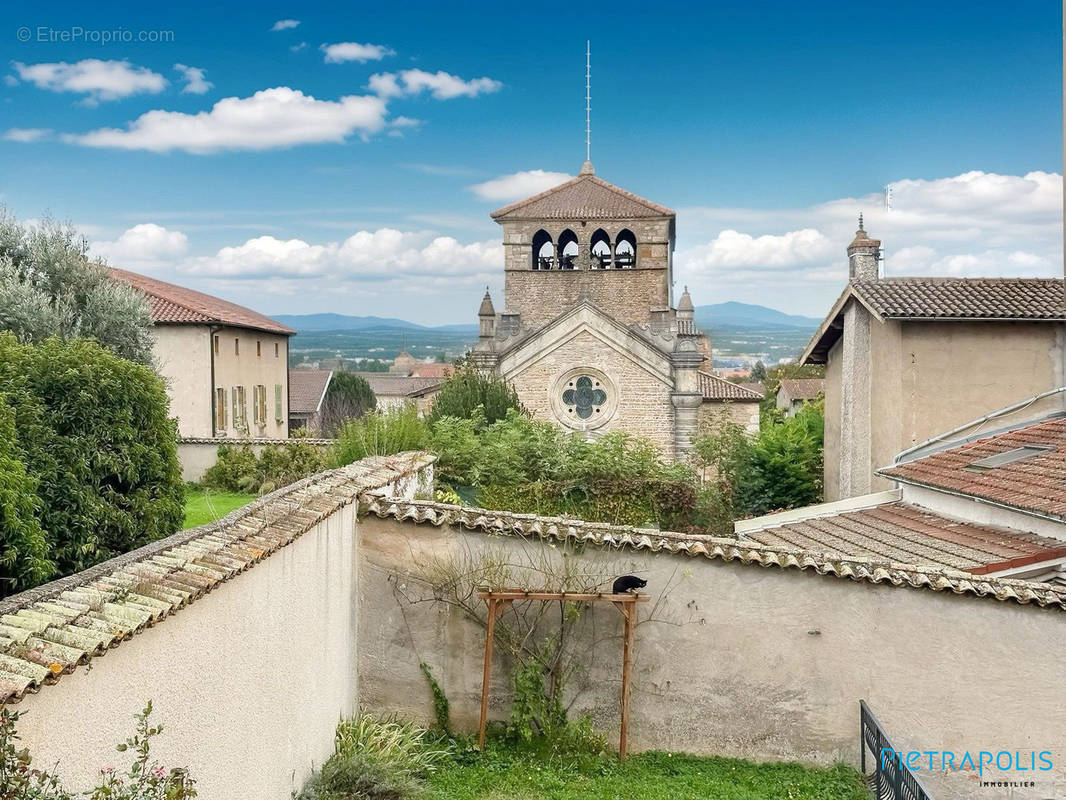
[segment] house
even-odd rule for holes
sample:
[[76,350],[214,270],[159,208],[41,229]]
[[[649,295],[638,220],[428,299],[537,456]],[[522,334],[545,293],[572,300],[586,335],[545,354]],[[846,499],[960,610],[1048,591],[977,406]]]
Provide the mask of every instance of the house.
[[375,396],[378,410],[390,410],[412,404],[416,406],[420,414],[426,414],[432,406],[433,398],[443,382],[443,378],[417,377],[376,372],[362,372],[357,374],[366,379]]
[[805,379],[781,379],[776,395],[776,407],[784,411],[785,417],[792,417],[806,403],[815,401],[825,393],[824,379],[813,378]]
[[[867,236],[860,217],[859,230],[848,248],[849,282],[804,351],[802,364],[825,364],[825,499],[852,497],[891,486],[877,471],[897,453],[968,420],[1066,384],[1066,295],[1062,279],[1012,278],[981,279],[889,277],[879,276],[880,241]],[[1060,396],[1037,401],[1031,412],[1063,408]]]
[[978,576],[1013,578],[1066,587],[1066,412],[1055,412],[1044,417],[950,441],[937,440],[921,448],[899,454],[893,463],[879,470],[880,477],[896,485],[890,490],[734,523],[737,536],[763,545],[792,547],[824,553],[866,557],[878,564],[919,563]]
[[487,290],[478,311],[479,338],[470,355],[471,363],[508,381],[533,415],[590,437],[618,429],[656,442],[667,455],[680,457],[689,451],[702,419],[723,413],[750,429],[757,429],[760,395],[711,375],[710,343],[694,322],[694,304],[686,288],[674,306],[673,256],[676,227],[676,212],[601,179],[587,161],[576,178],[495,211],[491,216],[501,226],[505,258],[503,310],[498,314]]
[[288,372],[289,384],[289,410],[288,415],[290,432],[302,429],[316,432],[319,428],[322,406],[334,373],[329,370],[293,369]]
[[177,418],[179,436],[187,438],[288,438],[288,339],[296,331],[248,308],[193,290],[124,270],[111,268],[111,275],[142,291],[148,299],[154,324],[153,331],[155,365],[167,384],[171,414]]

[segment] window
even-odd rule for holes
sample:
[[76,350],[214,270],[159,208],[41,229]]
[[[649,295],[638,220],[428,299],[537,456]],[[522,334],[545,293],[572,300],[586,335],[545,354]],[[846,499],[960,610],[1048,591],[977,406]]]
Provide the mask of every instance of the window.
[[215,391],[215,424],[216,432],[225,430],[226,426],[226,400],[224,388],[217,387]]
[[278,358],[280,349],[279,347],[279,343],[275,342],[274,345],[274,352],[275,358]]
[[[283,388],[282,384],[275,384],[274,396],[275,412],[275,420],[278,425],[284,422],[283,414]],[[276,343],[274,348],[277,348]]]
[[215,354],[219,354],[220,350],[220,337],[216,334],[213,338],[213,348]]
[[607,399],[606,393],[600,386],[600,382],[592,377],[583,375],[569,381],[563,392],[563,402],[569,413],[574,414],[581,420],[587,420],[595,414],[599,414]]
[[964,468],[968,471],[983,472],[1037,456],[1056,448],[1044,445],[1026,445],[997,454],[985,457],[969,464]]
[[239,337],[235,337],[234,342],[234,351],[235,355],[239,356]]
[[532,269],[537,270],[550,270],[554,268],[555,262],[554,254],[555,250],[550,234],[543,230],[539,230],[534,235],[532,241]]
[[253,413],[255,424],[259,426],[266,426],[266,389],[265,385],[257,385],[253,387]]
[[261,357],[261,340],[257,340],[256,343],[256,351],[257,357]]
[[235,429],[243,431],[247,431],[248,427],[247,418],[245,389],[244,385],[231,388],[232,400],[232,424]]

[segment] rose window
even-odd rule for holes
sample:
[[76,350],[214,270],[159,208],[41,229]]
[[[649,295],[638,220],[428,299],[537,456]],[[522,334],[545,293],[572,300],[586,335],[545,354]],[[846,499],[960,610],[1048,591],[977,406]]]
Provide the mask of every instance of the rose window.
[[600,381],[590,376],[582,375],[567,382],[566,387],[562,394],[562,400],[569,413],[582,420],[586,420],[600,413],[602,406],[607,402],[607,394],[602,387]]

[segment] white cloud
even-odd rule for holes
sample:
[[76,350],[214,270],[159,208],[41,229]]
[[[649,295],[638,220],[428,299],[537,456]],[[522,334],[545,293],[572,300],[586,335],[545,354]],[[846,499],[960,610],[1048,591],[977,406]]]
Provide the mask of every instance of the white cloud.
[[708,243],[686,251],[686,260],[689,270],[744,267],[748,268],[769,267],[773,268],[816,263],[829,257],[833,250],[832,242],[818,230],[807,228],[780,235],[765,234],[757,237],[729,229],[723,231]]
[[285,86],[260,91],[247,98],[230,97],[220,100],[209,110],[195,114],[158,110],[146,112],[124,128],[100,128],[84,134],[66,136],[67,141],[87,146],[163,152],[178,150],[199,154],[230,150],[247,150],[258,151],[311,143],[342,142],[353,133],[366,137],[383,129],[386,122],[386,104],[381,98],[373,96],[345,96],[336,101],[320,100]]
[[377,73],[369,79],[368,88],[383,97],[410,96],[416,95],[428,90],[435,99],[445,100],[460,97],[475,97],[479,95],[496,92],[504,86],[501,82],[487,77],[466,80],[442,71],[432,73],[418,69],[409,69],[396,73]]
[[293,19],[282,19],[275,22],[271,28],[271,31],[276,32],[295,28],[300,25],[300,21]]
[[205,69],[188,66],[179,63],[174,65],[174,69],[180,72],[186,84],[181,93],[203,94],[213,88],[213,84],[205,79]]
[[114,100],[140,93],[158,93],[168,85],[163,76],[146,68],[133,65],[128,61],[85,59],[74,63],[60,62],[29,64],[14,62],[15,69],[22,80],[32,83],[39,88],[57,92],[72,92],[86,95],[86,101],[91,103]]
[[168,229],[153,223],[142,223],[127,229],[114,241],[93,241],[90,246],[91,255],[104,259],[114,267],[152,268],[170,262],[184,255],[188,248],[188,239],[184,233]]
[[8,129],[3,135],[3,140],[25,143],[36,142],[49,137],[53,130],[49,128],[20,128],[14,127]]
[[343,42],[331,44],[322,44],[320,48],[324,54],[325,63],[343,63],[353,61],[364,64],[368,61],[376,61],[396,54],[393,50],[385,46],[366,43],[362,44],[353,42]]
[[512,201],[531,196],[570,180],[573,176],[567,174],[536,169],[508,174],[468,187],[472,191],[481,199],[500,202]]
[[867,234],[881,240],[885,255],[883,270],[886,275],[979,277],[1062,276],[1062,176],[1053,173],[1033,172],[1018,176],[972,171],[956,176],[931,180],[907,179],[892,182],[892,210],[886,209],[883,192],[838,199],[800,209],[690,208],[679,211],[678,280],[694,284],[705,296],[726,293],[729,297],[758,302],[759,294],[777,295],[779,308],[800,301],[809,312],[822,313],[847,278],[846,247],[854,235],[859,211],[864,213]]
[[302,41],[297,44],[289,47],[290,51],[295,52],[299,52],[307,47],[307,41]]
[[182,264],[180,268],[183,272],[219,279],[251,278],[302,279],[315,278],[322,285],[338,282],[402,282],[417,279],[419,288],[426,281],[443,285],[458,282],[480,282],[503,268],[503,245],[497,240],[464,244],[451,237],[437,236],[424,232],[406,232],[389,228],[382,228],[374,231],[359,231],[341,242],[310,243],[301,239],[282,240],[272,236],[262,236],[248,240],[240,245],[222,248],[215,255],[196,258]]

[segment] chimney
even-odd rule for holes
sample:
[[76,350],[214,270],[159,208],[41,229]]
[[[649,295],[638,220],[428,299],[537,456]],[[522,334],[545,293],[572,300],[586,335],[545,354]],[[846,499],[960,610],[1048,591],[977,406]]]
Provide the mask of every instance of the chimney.
[[847,248],[849,264],[849,280],[877,280],[879,276],[880,249],[881,241],[869,238],[864,229],[862,214],[860,212],[858,229],[853,240]]
[[479,322],[479,339],[485,340],[495,338],[496,315],[489,291],[487,286],[486,291],[478,312]]

